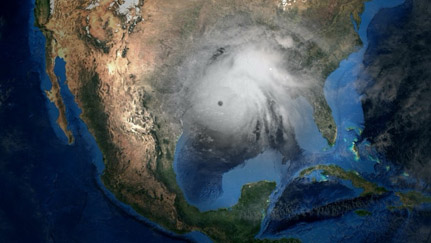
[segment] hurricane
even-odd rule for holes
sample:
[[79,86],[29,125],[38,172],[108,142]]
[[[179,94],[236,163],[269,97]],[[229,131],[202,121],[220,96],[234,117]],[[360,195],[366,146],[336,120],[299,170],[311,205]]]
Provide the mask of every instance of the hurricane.
[[301,32],[294,32],[285,27],[284,31],[272,31],[266,27],[253,24],[248,25],[247,18],[240,18],[236,17],[229,21],[223,20],[223,26],[215,25],[214,29],[207,30],[197,42],[202,44],[196,46],[185,60],[183,65],[179,70],[179,79],[182,84],[179,101],[183,109],[180,117],[184,126],[184,133],[202,145],[209,147],[214,151],[218,149],[232,153],[241,154],[245,157],[254,156],[268,148],[277,148],[289,159],[298,152],[293,129],[294,125],[301,122],[301,103],[296,100],[307,91],[317,86],[317,80],[309,71],[301,67],[302,59],[300,55],[301,49],[295,46],[294,38],[304,38]]

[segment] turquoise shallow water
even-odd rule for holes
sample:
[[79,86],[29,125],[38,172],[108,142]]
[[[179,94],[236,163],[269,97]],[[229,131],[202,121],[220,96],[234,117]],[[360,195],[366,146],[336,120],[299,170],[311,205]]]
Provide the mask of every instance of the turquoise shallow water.
[[[325,152],[314,154],[305,153],[304,160],[308,161],[307,165],[316,164],[336,164],[345,169],[358,171],[362,176],[371,177],[377,173],[379,177],[384,176],[389,177],[390,173],[397,173],[392,170],[393,166],[388,162],[382,159],[382,155],[377,154],[367,141],[360,141],[360,135],[363,129],[364,120],[360,96],[357,91],[355,86],[363,67],[364,54],[368,46],[367,30],[370,23],[374,16],[383,8],[390,8],[402,4],[405,0],[396,0],[392,1],[382,0],[374,0],[365,4],[365,9],[361,17],[362,21],[358,28],[354,25],[364,45],[356,52],[351,54],[347,59],[342,61],[339,66],[327,79],[325,85],[325,97],[332,110],[332,114],[336,122],[338,131],[336,144]],[[341,240],[332,237],[341,229],[333,225],[345,225],[344,232],[354,232],[356,228],[364,224],[364,220],[352,212],[340,219],[333,219],[296,226],[289,230],[280,233],[274,238],[283,237],[295,237],[310,243],[318,237],[320,242],[330,242],[334,240]],[[271,197],[271,204],[268,210],[268,215],[273,209],[283,190],[295,177],[299,170],[290,174],[285,174],[283,184],[279,188]],[[381,205],[374,209],[373,214],[376,218],[387,216],[386,208],[383,201]],[[259,236],[274,237],[263,233],[269,222],[269,217],[266,217],[262,224],[262,230]],[[388,174],[382,174],[382,170],[376,172],[375,168],[376,164],[379,164],[378,168],[386,168]],[[355,154],[353,150],[353,143],[359,148],[359,153]],[[390,197],[384,201],[395,203],[396,198]],[[387,181],[382,180],[379,184],[382,183],[387,187],[391,187]],[[378,223],[374,221],[375,228],[379,227]],[[350,240],[357,242],[359,238]]]
[[[267,150],[260,154],[254,158],[245,161],[236,167],[221,175],[221,192],[211,200],[193,201],[189,199],[188,202],[197,207],[202,211],[205,211],[231,207],[237,203],[240,196],[242,186],[248,183],[256,182],[264,180],[273,181],[280,185],[282,179],[287,172],[287,168],[290,166],[289,163],[282,164],[283,156],[278,152],[274,150]],[[303,108],[299,110],[301,116],[299,121],[294,123],[295,135],[299,145],[307,154],[314,156],[330,148],[326,141],[322,136],[313,120],[312,113],[312,107],[302,96],[293,101],[297,106]],[[180,154],[187,141],[186,135],[183,134],[178,141],[175,154],[174,169],[177,175],[177,181],[181,188],[188,187],[187,183],[199,183],[194,181],[186,182],[191,173],[191,170],[180,170],[179,160]],[[188,196],[186,191],[185,195],[188,200]]]
[[[386,1],[382,0],[376,0],[366,3],[365,10],[361,16],[362,22],[358,27],[352,20],[352,26],[358,33],[363,43],[362,47],[356,52],[351,54],[347,59],[342,61],[337,69],[327,78],[324,90],[326,99],[330,107],[337,126],[337,138],[335,146],[329,147],[319,132],[312,118],[312,108],[304,98],[300,97],[295,102],[301,105],[302,121],[296,122],[294,127],[298,143],[304,151],[303,156],[297,161],[292,161],[284,166],[281,162],[281,155],[274,151],[266,151],[255,158],[246,161],[242,164],[223,174],[221,181],[221,188],[218,193],[213,193],[212,199],[199,201],[195,200],[188,202],[203,211],[220,208],[233,206],[239,199],[241,187],[245,184],[262,180],[277,181],[277,191],[281,191],[284,186],[298,173],[300,169],[315,164],[335,163],[346,169],[352,169],[364,173],[374,173],[374,166],[377,162],[378,157],[366,141],[359,142],[364,120],[360,96],[356,90],[355,83],[361,71],[364,54],[368,45],[367,30],[369,24],[373,17],[380,9],[393,7],[403,3],[403,0]],[[188,186],[186,180],[194,172],[178,170],[178,154],[183,146],[186,139],[183,134],[177,145],[174,166],[177,177],[177,181],[182,189]],[[188,199],[191,192],[186,190],[185,195]],[[359,148],[360,153],[355,153],[354,146]],[[278,196],[273,196],[273,203]]]
[[[269,216],[286,187],[296,179],[299,172],[303,169],[316,164],[336,164],[347,170],[355,170],[362,176],[390,190],[394,189],[404,191],[395,187],[389,178],[402,177],[406,181],[414,180],[406,175],[374,150],[367,141],[361,138],[361,134],[364,127],[364,117],[359,93],[355,89],[363,69],[364,54],[369,44],[367,34],[368,27],[374,16],[383,8],[391,8],[403,3],[403,0],[386,1],[382,0],[376,0],[366,3],[361,24],[357,27],[353,22],[352,27],[357,31],[364,45],[340,63],[339,67],[327,78],[325,86],[325,96],[330,107],[338,129],[336,145],[329,147],[325,145],[311,117],[311,111],[305,102],[303,116],[305,120],[302,127],[295,127],[298,143],[305,150],[300,158],[285,165],[281,164],[281,155],[274,151],[267,151],[255,158],[249,160],[225,173],[221,177],[221,192],[213,199],[200,202],[188,201],[203,211],[232,206],[239,200],[241,187],[245,184],[262,180],[269,180],[277,182],[277,187],[271,196],[269,207],[258,237],[267,237],[271,238],[290,237],[299,238],[305,242],[312,242],[318,237],[320,242],[327,242],[345,240],[357,242],[364,238],[350,238],[339,233],[340,229],[349,235],[359,234],[363,235],[364,226],[371,232],[392,227],[394,221],[399,221],[399,217],[405,217],[404,212],[391,213],[387,210],[386,205],[399,205],[399,199],[392,194],[367,205],[367,210],[372,211],[373,219],[358,216],[354,211],[348,211],[340,218],[323,220],[307,223],[302,223],[274,235],[265,232],[271,219]],[[356,197],[361,193],[361,189],[354,188],[349,181],[340,181],[346,188],[350,188]],[[329,180],[316,172],[313,177],[320,182]],[[189,175],[179,173],[176,167],[177,180],[183,189],[181,177]],[[176,156],[182,146],[183,136],[177,146]],[[310,190],[311,194],[316,193]]]

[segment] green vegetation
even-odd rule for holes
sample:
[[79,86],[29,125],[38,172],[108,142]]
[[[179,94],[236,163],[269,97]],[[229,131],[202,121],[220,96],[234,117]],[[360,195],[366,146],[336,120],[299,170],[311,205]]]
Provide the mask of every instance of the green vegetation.
[[425,203],[431,203],[431,197],[423,195],[422,193],[415,191],[410,191],[405,193],[401,192],[397,192],[395,193],[400,199],[402,203],[402,207],[410,209],[412,209],[415,207]]
[[[241,192],[241,196],[237,204],[230,208],[216,210],[205,212],[201,212],[195,207],[187,203],[183,195],[179,194],[176,200],[176,206],[179,216],[179,220],[189,226],[191,229],[178,230],[175,225],[175,222],[167,218],[159,217],[153,212],[148,211],[143,205],[132,204],[131,206],[138,212],[152,220],[157,222],[173,231],[181,234],[188,232],[192,229],[200,231],[204,233],[217,242],[250,242],[301,242],[293,239],[267,240],[261,240],[253,238],[259,231],[262,220],[269,202],[268,197],[275,188],[275,182],[262,181],[260,182],[244,185]],[[158,203],[153,199],[148,201],[152,203]]]
[[352,142],[351,145],[350,147],[349,145],[349,149],[354,155],[354,159],[355,161],[359,161],[360,157],[359,152],[359,150],[356,144],[356,142]]
[[355,212],[357,215],[362,217],[371,216],[372,214],[371,212],[367,210],[359,209],[360,210],[355,210]]
[[[261,221],[268,205],[268,197],[275,188],[275,183],[266,181],[255,183],[245,185],[242,189],[241,197],[236,205],[229,209],[222,209],[215,211],[201,212],[195,207],[188,204],[175,182],[175,174],[172,168],[163,166],[168,161],[172,161],[172,157],[167,152],[166,148],[172,144],[166,144],[166,139],[164,137],[158,141],[160,157],[158,155],[157,169],[154,173],[159,180],[170,186],[170,189],[176,192],[177,196],[175,201],[179,216],[179,220],[189,226],[180,231],[176,228],[176,219],[163,217],[163,214],[159,214],[149,211],[145,205],[141,205],[129,203],[138,212],[152,220],[161,224],[171,230],[181,233],[187,232],[191,229],[203,232],[216,241],[229,242],[241,242],[245,240],[260,242],[271,242],[266,240],[258,240],[253,237],[259,232]],[[119,168],[117,168],[117,157],[118,149],[111,141],[109,134],[107,120],[102,101],[97,95],[100,81],[97,73],[81,72],[81,79],[83,83],[79,93],[79,97],[83,112],[82,116],[89,126],[90,130],[95,136],[98,144],[103,154],[106,167],[102,179],[106,186],[113,191],[116,196],[119,200],[127,202],[125,195],[130,194],[138,196],[151,204],[162,202],[163,199],[154,197],[151,192],[140,190],[122,183],[115,182]],[[299,242],[296,240],[288,239],[284,239],[280,242]]]
[[313,111],[313,116],[317,126],[319,130],[322,135],[327,141],[329,146],[334,146],[337,134],[337,128],[334,120],[332,115],[332,111],[325,99],[323,95],[323,88],[317,88],[307,95],[307,99],[309,99],[314,108]]
[[321,170],[323,175],[329,175],[334,176],[341,179],[351,181],[353,186],[357,188],[361,188],[364,190],[360,195],[363,196],[371,194],[375,194],[380,195],[388,191],[383,187],[381,187],[374,183],[367,181],[356,172],[354,171],[346,171],[340,167],[336,165],[317,165],[306,169],[300,172],[300,177],[307,175],[316,170]]
[[[353,171],[346,171],[340,167],[335,165],[318,165],[302,170],[300,173],[300,178],[310,174],[311,172],[320,170],[323,175],[329,175],[334,176],[338,178],[351,181],[354,187],[361,188],[364,190],[361,194],[361,196],[369,195],[371,194],[380,195],[388,191],[383,187],[381,187],[374,183],[368,181],[361,177],[357,172]],[[401,206],[388,206],[387,208],[390,210],[405,208],[412,210],[415,207],[425,203],[431,203],[431,197],[416,191],[411,191],[407,192],[396,192],[395,194],[399,197],[402,204]],[[367,216],[371,215],[371,212],[364,210],[356,210],[355,213],[360,216]]]
[[193,34],[195,29],[197,29],[197,22],[199,19],[200,11],[202,7],[201,5],[190,9],[186,9],[183,15],[184,17],[181,22],[180,25],[181,26],[180,31],[180,35],[185,39],[186,39],[190,38]]
[[[338,66],[340,62],[362,45],[361,40],[355,30],[351,18],[351,16],[359,27],[360,21],[360,15],[364,9],[364,0],[338,0],[334,1],[308,1],[309,5],[305,10],[293,9],[283,12],[282,15],[286,17],[286,24],[290,23],[296,27],[299,24],[309,31],[315,34],[314,39],[326,40],[324,45],[310,45],[304,50],[305,58],[303,62],[304,68],[317,75],[321,82],[321,88],[326,79]],[[314,110],[313,116],[317,126],[323,137],[327,140],[329,145],[334,145],[336,137],[336,126],[332,116],[331,110],[323,96],[323,89],[314,88],[315,92],[305,96],[310,102]]]
[[111,167],[117,159],[116,154],[118,152],[118,148],[112,143],[109,134],[107,116],[104,111],[104,106],[101,99],[98,95],[100,81],[97,73],[88,72],[82,71],[80,76],[83,83],[83,85],[79,92],[78,97],[81,102],[81,107],[83,112],[81,115],[83,119],[89,126],[90,131],[94,136],[98,145],[104,156],[104,160],[106,167],[105,174],[111,172]]
[[105,169],[102,176],[102,180],[105,186],[114,193],[118,200],[128,203],[139,213],[170,229],[175,229],[175,219],[164,217],[162,213],[151,212],[147,206],[129,202],[127,195],[134,195],[149,204],[155,204],[160,203],[163,199],[155,197],[151,191],[143,189],[137,188],[118,179],[119,173],[121,170],[118,157],[119,150],[112,141],[108,128],[108,118],[105,112],[104,106],[102,101],[98,94],[100,84],[100,80],[97,73],[93,72],[81,71],[80,76],[82,83],[82,87],[77,97],[81,102],[80,104],[83,112],[81,116],[94,136],[99,147],[104,157]]
[[264,217],[264,213],[269,203],[268,198],[271,193],[275,188],[276,184],[273,182],[262,181],[260,182],[244,185],[241,193],[241,197],[236,205],[228,209],[220,209],[216,211],[210,211],[201,213],[198,209],[190,205],[184,200],[178,200],[176,205],[181,215],[181,219],[191,225],[196,226],[199,230],[203,232],[213,239],[223,242],[235,242],[252,241],[255,235],[259,232],[261,221]]
[[50,0],[36,0],[35,3],[34,13],[36,18],[36,25],[39,27],[41,27],[48,22],[50,15]]
[[[153,172],[157,179],[164,184],[172,191],[176,194],[175,205],[178,215],[178,220],[189,226],[179,231],[174,223],[168,219],[160,218],[155,219],[151,212],[137,211],[153,220],[178,233],[185,233],[190,231],[191,229],[201,231],[217,242],[298,242],[300,241],[290,239],[272,240],[259,240],[254,238],[260,229],[261,223],[269,203],[269,196],[275,188],[276,184],[273,182],[263,181],[244,185],[241,192],[241,196],[237,204],[230,208],[216,210],[205,212],[201,212],[195,207],[189,204],[184,197],[183,193],[176,183],[176,177],[172,165],[172,154],[175,150],[176,138],[173,137],[173,133],[166,129],[168,121],[158,117],[155,122],[156,124],[153,136],[157,145],[157,168]],[[149,106],[155,106],[156,99],[151,101],[147,101]],[[135,208],[143,208],[142,205],[135,205]],[[150,203],[157,203],[155,200]]]
[[[177,196],[175,201],[179,216],[179,220],[183,222],[192,229],[203,232],[216,241],[229,242],[242,242],[245,240],[259,242],[273,242],[266,240],[258,240],[253,237],[259,232],[261,221],[268,205],[268,197],[275,188],[275,183],[264,181],[245,185],[242,189],[241,197],[236,205],[229,209],[222,209],[215,211],[201,212],[195,207],[188,204],[176,183],[175,174],[172,167],[168,167],[162,166],[166,163],[172,161],[172,157],[167,153],[166,147],[171,146],[164,137],[160,142],[157,135],[154,134],[158,147],[159,157],[158,155],[157,169],[154,173],[160,181],[170,186],[170,190],[176,191]],[[102,177],[103,181],[108,188],[114,192],[119,200],[127,202],[127,199],[123,196],[126,194],[138,195],[149,203],[152,204],[161,202],[164,199],[156,198],[148,192],[144,190],[138,190],[121,183],[114,184],[115,174],[118,169],[115,165],[117,148],[111,141],[107,127],[107,118],[103,108],[103,104],[100,98],[96,95],[99,88],[99,79],[96,73],[82,73],[81,77],[84,82],[80,94],[80,99],[82,103],[83,117],[88,123],[92,132],[95,136],[98,144],[103,153],[106,166],[105,172]],[[141,214],[175,232],[182,233],[189,231],[188,229],[179,231],[176,227],[176,219],[164,217],[148,210],[145,205],[131,204],[134,209]],[[299,242],[298,240],[288,239],[284,239],[276,242]]]
[[[175,207],[178,213],[178,219],[193,229],[201,231],[217,242],[244,242],[245,240],[249,242],[274,242],[272,241],[254,239],[255,235],[259,232],[261,223],[267,208],[269,201],[269,196],[275,188],[276,184],[273,182],[263,181],[244,185],[241,192],[241,196],[237,204],[231,208],[215,210],[206,212],[201,212],[195,207],[189,204],[184,197],[183,193],[176,183],[176,176],[173,169],[172,164],[173,159],[169,153],[175,149],[176,139],[172,138],[172,134],[165,130],[160,129],[160,127],[165,128],[168,121],[157,119],[157,124],[153,136],[157,145],[158,156],[157,167],[154,173],[158,181],[162,182],[172,191],[177,195],[175,202]],[[178,233],[184,233],[190,231],[189,229],[182,230],[178,230],[173,223],[163,218],[159,218],[155,221]],[[154,215],[150,212],[137,211],[154,220]],[[273,240],[279,242],[298,242],[300,241],[289,239]],[[141,205],[136,205],[135,209],[143,206]],[[155,200],[151,203],[158,203]]]

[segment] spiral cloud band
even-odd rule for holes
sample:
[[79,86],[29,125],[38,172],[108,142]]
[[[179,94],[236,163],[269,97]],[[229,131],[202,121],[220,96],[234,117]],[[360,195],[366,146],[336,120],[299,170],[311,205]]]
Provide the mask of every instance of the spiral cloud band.
[[279,149],[288,157],[290,149],[296,147],[292,128],[292,124],[300,121],[299,103],[294,100],[301,95],[301,91],[311,87],[312,79],[303,73],[294,70],[299,60],[292,59],[286,54],[294,51],[294,41],[290,35],[281,36],[274,34],[263,27],[253,28],[228,29],[222,34],[214,30],[204,38],[203,45],[193,54],[181,71],[187,75],[182,76],[183,86],[181,102],[185,108],[182,118],[185,132],[191,136],[199,139],[203,143],[211,144],[212,148],[227,151],[231,149],[236,149],[238,153],[246,151],[254,155],[269,147]]
[[302,64],[304,57],[301,53],[304,47],[299,44],[304,41],[304,35],[286,30],[271,31],[267,26],[261,26],[248,22],[247,18],[231,17],[233,18],[221,21],[221,26],[216,25],[211,29],[207,29],[195,44],[193,49],[182,62],[178,70],[177,78],[180,89],[174,102],[177,114],[183,125],[183,138],[177,158],[178,164],[179,181],[183,186],[188,200],[196,202],[217,198],[221,192],[221,177],[225,172],[268,149],[276,150],[282,155],[284,162],[295,159],[301,152],[295,137],[295,128],[304,121],[302,116],[304,107],[303,99],[299,103],[299,99],[306,92],[316,87],[318,82]]

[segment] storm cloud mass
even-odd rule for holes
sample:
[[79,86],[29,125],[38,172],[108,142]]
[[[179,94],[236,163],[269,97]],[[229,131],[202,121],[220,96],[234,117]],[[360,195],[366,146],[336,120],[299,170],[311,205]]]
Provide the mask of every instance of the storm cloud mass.
[[[269,149],[279,152],[285,164],[301,155],[301,149],[295,136],[298,125],[305,123],[304,108],[307,104],[307,94],[316,89],[323,93],[321,80],[318,73],[303,64],[307,56],[304,50],[309,47],[304,43],[310,43],[308,33],[297,28],[293,32],[288,25],[269,28],[268,26],[255,23],[246,14],[224,17],[207,29],[195,40],[192,50],[185,56],[177,70],[175,85],[180,88],[170,96],[173,105],[171,110],[182,123],[184,141],[177,148],[177,173],[181,175],[179,181],[190,202],[201,202],[215,199],[222,194],[221,180],[224,173]],[[318,43],[311,43],[317,47]]]
[[178,99],[182,109],[181,117],[186,134],[199,142],[201,146],[211,146],[212,150],[228,151],[237,155],[241,153],[246,157],[254,156],[269,147],[279,149],[286,159],[294,157],[299,150],[294,138],[293,124],[301,121],[300,111],[301,105],[295,100],[305,91],[317,86],[317,81],[306,70],[301,67],[301,56],[297,54],[301,51],[295,45],[294,38],[298,38],[297,34],[284,30],[271,31],[265,26],[257,25],[249,21],[246,16],[225,18],[218,25],[206,31],[196,48],[188,57],[179,72],[179,79],[182,83],[183,88]]

